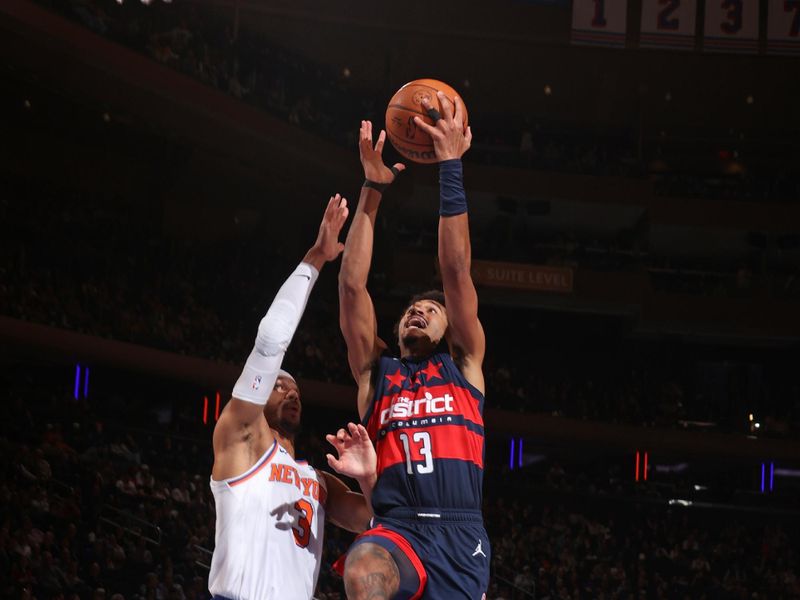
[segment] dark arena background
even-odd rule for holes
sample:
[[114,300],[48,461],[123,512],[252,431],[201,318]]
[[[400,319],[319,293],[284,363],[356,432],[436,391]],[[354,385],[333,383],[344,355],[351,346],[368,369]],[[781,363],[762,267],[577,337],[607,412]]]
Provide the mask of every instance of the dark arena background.
[[[800,599],[800,141],[800,3],[794,0],[518,0],[425,2],[204,0],[2,0],[0,10],[0,380],[2,388],[0,514],[0,595],[5,598],[118,600],[208,598],[208,571],[214,544],[214,503],[209,488],[212,429],[248,354],[260,319],[282,281],[312,242],[327,196],[339,191],[355,205],[363,178],[356,143],[361,118],[382,126],[387,100],[403,83],[421,77],[441,78],[459,90],[469,108],[475,142],[464,158],[476,280],[487,339],[487,443],[484,512],[493,550],[490,599]],[[436,285],[437,169],[412,163],[383,200],[369,285],[385,339],[410,294]],[[355,397],[338,323],[337,262],[324,270],[284,363],[300,380],[304,409],[300,453],[327,470],[325,434],[356,418]],[[353,537],[330,525],[316,599],[344,599],[343,583],[330,567]]]

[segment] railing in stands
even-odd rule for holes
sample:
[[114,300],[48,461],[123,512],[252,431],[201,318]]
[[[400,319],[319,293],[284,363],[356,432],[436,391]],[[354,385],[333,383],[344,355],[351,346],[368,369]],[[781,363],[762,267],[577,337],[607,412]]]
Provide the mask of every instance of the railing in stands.
[[[213,553],[213,551],[199,545],[195,544],[192,547],[196,550],[205,554],[209,556],[209,561]],[[206,564],[196,559],[195,564],[207,570],[210,570],[210,564]]]
[[125,511],[109,505],[105,505],[101,510],[99,521],[121,529],[125,532],[135,537],[143,539],[148,542],[155,545],[160,545],[162,540],[162,532],[159,527],[145,520],[139,518]]

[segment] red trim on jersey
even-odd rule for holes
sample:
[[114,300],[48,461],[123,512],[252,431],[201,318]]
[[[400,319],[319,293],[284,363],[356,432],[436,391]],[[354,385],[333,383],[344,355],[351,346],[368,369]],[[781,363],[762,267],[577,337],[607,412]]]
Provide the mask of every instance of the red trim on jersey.
[[371,530],[366,531],[361,535],[373,535],[383,537],[395,543],[398,547],[406,556],[413,566],[419,579],[419,587],[410,600],[417,600],[422,597],[423,591],[427,582],[427,574],[423,564],[411,545],[402,535],[379,524],[379,525]]
[[345,565],[347,554],[345,553],[338,558],[331,566],[332,570],[338,574],[338,575],[343,577]]
[[[409,600],[417,600],[421,598],[427,581],[427,573],[421,560],[411,545],[402,535],[379,524],[374,528],[365,531],[356,537],[354,542],[365,536],[373,536],[382,537],[394,543],[398,548],[408,559],[416,571],[419,581],[419,587]],[[333,564],[332,567],[340,576],[344,576],[344,567],[347,554],[340,556]]]
[[437,425],[429,427],[410,427],[393,430],[377,442],[376,449],[378,456],[377,472],[379,476],[385,469],[397,464],[406,462],[405,448],[399,438],[399,434],[406,433],[411,441],[409,447],[412,462],[424,462],[426,457],[419,453],[422,445],[413,441],[413,434],[422,431],[427,432],[431,438],[432,459],[456,459],[471,462],[483,469],[483,459],[484,437],[468,429],[462,425]]
[[252,471],[234,479],[230,480],[226,483],[231,487],[238,485],[247,481],[263,469],[271,460],[278,448],[277,440],[275,440],[271,449],[267,451],[261,461],[255,465]]

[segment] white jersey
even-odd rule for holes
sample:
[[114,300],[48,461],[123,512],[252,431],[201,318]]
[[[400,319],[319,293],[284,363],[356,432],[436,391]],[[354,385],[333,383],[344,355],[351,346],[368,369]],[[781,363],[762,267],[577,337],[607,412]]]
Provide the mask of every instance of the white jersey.
[[308,599],[313,596],[319,571],[323,544],[325,484],[315,469],[303,461],[296,461],[275,441],[254,466],[240,476],[222,481],[211,480],[210,485],[216,502],[216,522],[215,545],[209,578],[209,592],[235,600]]

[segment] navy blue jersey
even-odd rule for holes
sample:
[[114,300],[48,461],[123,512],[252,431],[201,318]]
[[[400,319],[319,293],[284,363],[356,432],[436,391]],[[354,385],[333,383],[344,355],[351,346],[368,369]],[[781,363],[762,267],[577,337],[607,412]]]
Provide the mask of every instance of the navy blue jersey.
[[372,495],[373,506],[377,515],[384,515],[393,508],[402,507],[471,511],[481,511],[483,470],[485,453],[483,411],[484,399],[482,394],[468,382],[447,353],[438,353],[421,360],[381,357],[373,372],[375,395],[363,422],[375,446],[378,458],[378,479]]

